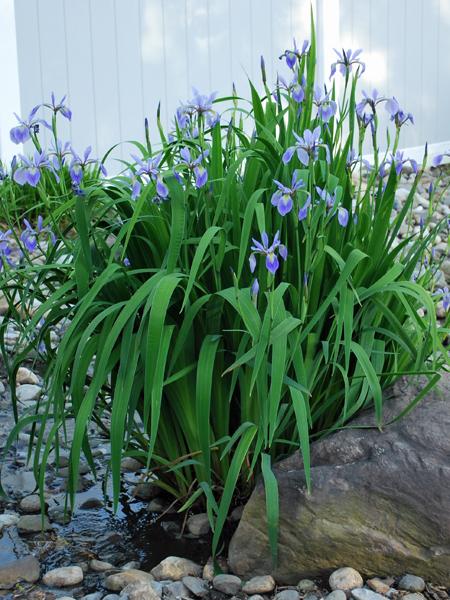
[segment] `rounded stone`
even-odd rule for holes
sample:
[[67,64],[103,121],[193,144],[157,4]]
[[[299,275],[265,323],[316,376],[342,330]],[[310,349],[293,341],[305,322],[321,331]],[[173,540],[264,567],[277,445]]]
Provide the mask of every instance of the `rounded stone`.
[[298,591],[294,589],[286,589],[277,593],[275,597],[275,600],[300,600],[300,595]]
[[29,369],[24,367],[20,367],[17,372],[16,377],[16,382],[21,385],[25,384],[29,384],[36,385],[40,382],[38,376]]
[[349,591],[355,588],[360,588],[364,585],[363,579],[359,572],[354,569],[350,567],[344,567],[334,571],[329,578],[329,584],[332,591],[337,590]]
[[373,591],[367,588],[355,588],[351,590],[351,595],[354,600],[384,600],[384,596]]
[[214,588],[218,591],[228,595],[232,596],[240,592],[242,586],[242,582],[240,578],[234,575],[228,574],[220,574],[215,576],[212,583]]
[[31,533],[39,533],[42,531],[47,531],[53,529],[46,515],[42,520],[42,516],[39,513],[34,515],[24,515],[19,518],[17,525],[19,532],[24,534]]
[[33,494],[23,498],[20,502],[19,507],[23,512],[28,513],[38,513],[41,511],[41,507],[40,496],[37,494]]
[[31,402],[38,399],[42,395],[42,390],[40,386],[32,384],[24,384],[19,386],[16,390],[17,399],[21,402]]
[[114,568],[114,567],[111,563],[104,561],[103,561],[96,559],[92,559],[89,563],[89,568],[93,571],[98,572],[102,572],[110,570]]
[[124,472],[136,472],[143,468],[143,464],[136,459],[132,457],[124,457],[121,462],[121,471]]
[[247,581],[243,586],[242,589],[243,592],[250,595],[261,594],[269,593],[273,591],[275,587],[275,581],[271,575],[265,575],[263,576],[256,576]]
[[398,584],[399,589],[411,592],[422,592],[425,588],[425,582],[423,578],[410,574],[405,574],[400,580]]
[[206,582],[199,577],[187,576],[182,579],[183,583],[190,592],[196,596],[201,598],[209,594],[209,588]]
[[346,600],[347,598],[346,594],[344,591],[340,590],[334,590],[325,597],[325,600]]
[[120,591],[127,586],[131,584],[142,583],[149,583],[153,580],[153,576],[149,573],[135,569],[129,569],[113,574],[109,575],[106,579],[104,584],[106,588],[111,591]]
[[83,581],[83,570],[78,566],[70,566],[68,567],[60,567],[47,572],[43,578],[43,583],[50,587],[64,587],[76,585]]
[[132,491],[132,496],[139,499],[144,500],[151,500],[155,498],[160,494],[161,490],[158,486],[151,482],[138,482],[134,487]]
[[405,594],[402,598],[402,600],[425,600],[425,596],[422,594],[418,592],[414,593],[409,593]]
[[317,587],[315,583],[315,582],[309,579],[301,579],[297,585],[297,586],[300,592],[304,593],[309,592],[315,591]]
[[160,597],[149,583],[140,582],[127,585],[122,591],[120,597],[129,600],[160,600]]
[[197,537],[203,536],[208,534],[211,530],[209,521],[207,513],[198,513],[190,516],[187,521],[187,528],[191,534]]
[[158,580],[165,580],[169,579],[175,581],[177,581],[188,575],[198,577],[202,575],[202,567],[199,565],[188,559],[174,556],[169,556],[162,561],[151,570],[152,575]]
[[28,556],[26,557],[8,562],[0,566],[0,589],[10,589],[17,583],[24,581],[30,583],[36,582],[40,576],[40,565],[38,560],[33,556]]

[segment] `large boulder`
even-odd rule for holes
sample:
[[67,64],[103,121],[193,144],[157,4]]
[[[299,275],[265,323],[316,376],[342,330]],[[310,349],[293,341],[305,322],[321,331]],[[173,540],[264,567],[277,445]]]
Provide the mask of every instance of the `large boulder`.
[[[294,584],[302,577],[321,576],[343,565],[350,565],[365,575],[390,575],[410,571],[442,585],[450,586],[450,375],[444,374],[438,386],[402,419],[383,427],[381,432],[376,428],[357,428],[364,425],[374,425],[374,411],[367,411],[351,423],[355,428],[348,428],[312,444],[311,455],[312,492],[308,495],[301,458],[297,454],[277,464],[275,471],[278,482],[280,499],[279,554],[278,567],[272,568],[265,515],[265,496],[262,482],[257,485],[245,508],[239,526],[230,543],[229,560],[232,571],[245,578],[271,572],[279,583]],[[388,423],[404,409],[423,387],[424,381],[407,381],[403,378],[388,392],[384,406],[384,423]]]

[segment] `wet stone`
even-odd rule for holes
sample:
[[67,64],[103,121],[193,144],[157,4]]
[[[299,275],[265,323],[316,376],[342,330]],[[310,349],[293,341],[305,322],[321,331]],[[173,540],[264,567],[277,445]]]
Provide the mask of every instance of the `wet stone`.
[[19,518],[17,525],[19,532],[24,534],[35,533],[39,533],[42,531],[48,531],[52,529],[52,526],[47,516],[42,517],[39,513],[36,515],[24,515]]
[[103,501],[99,498],[95,497],[91,497],[83,501],[80,505],[80,509],[84,510],[88,510],[93,509],[102,508],[104,505]]
[[409,574],[405,574],[400,580],[398,584],[399,589],[411,592],[422,592],[425,588],[425,581],[421,577]]
[[40,386],[31,384],[25,384],[19,386],[16,390],[17,399],[21,402],[31,402],[36,400],[40,397],[42,393],[42,389]]
[[106,588],[111,591],[120,591],[128,585],[136,583],[149,583],[153,580],[153,576],[149,573],[135,569],[130,569],[109,575],[106,579],[104,584]]
[[142,469],[143,467],[142,463],[135,459],[131,457],[126,457],[122,459],[121,464],[121,471],[124,472],[136,472]]
[[317,587],[314,581],[313,581],[309,579],[301,579],[297,585],[297,586],[300,592],[305,593],[314,591]]
[[121,600],[159,600],[160,597],[158,595],[154,590],[151,584],[145,583],[135,583],[127,586],[123,589],[120,595]]
[[16,583],[23,582],[34,583],[40,578],[40,565],[38,560],[33,556],[28,556],[28,557],[17,559],[0,566],[0,589],[11,589]]
[[344,591],[340,590],[335,590],[325,596],[325,600],[346,600],[347,598],[346,594]]
[[181,579],[186,576],[200,576],[202,572],[202,567],[199,565],[188,559],[174,556],[169,556],[162,561],[151,570],[152,575],[158,580],[170,579],[176,581]]
[[187,527],[189,532],[193,535],[197,537],[203,536],[208,534],[211,530],[209,521],[207,513],[198,513],[190,516],[187,521]]
[[89,563],[89,568],[93,571],[98,572],[102,572],[110,570],[114,568],[112,564],[108,562],[95,559],[92,559]]
[[298,591],[294,589],[287,589],[279,592],[275,595],[275,600],[300,600],[300,595]]
[[182,598],[190,597],[191,595],[189,589],[184,585],[182,581],[175,581],[163,586],[163,596],[169,600],[178,600]]
[[268,575],[266,576],[257,576],[252,578],[246,582],[242,588],[243,592],[250,595],[261,594],[269,593],[273,591],[275,587],[275,582],[272,576]]
[[366,588],[355,588],[351,590],[351,595],[354,600],[384,600],[384,596],[371,590]]
[[142,500],[149,500],[153,499],[159,495],[161,490],[160,488],[151,482],[140,482],[135,485],[132,491],[132,496]]
[[242,586],[242,582],[240,578],[234,575],[228,574],[221,574],[214,577],[212,584],[215,589],[225,594],[232,596],[236,594],[240,591]]
[[24,367],[20,367],[17,372],[16,379],[16,383],[21,385],[26,384],[36,385],[39,383],[39,379],[37,375],[29,369]]
[[41,507],[40,496],[37,494],[33,494],[22,498],[19,504],[19,509],[26,513],[38,513],[41,511]]
[[66,587],[76,585],[83,581],[83,570],[78,566],[70,566],[66,567],[62,567],[51,570],[46,573],[43,578],[43,583],[51,587]]
[[350,567],[344,567],[334,571],[330,576],[329,583],[331,590],[335,590],[339,589],[345,591],[349,591],[355,588],[361,588],[363,585],[363,579],[358,571]]
[[183,583],[190,592],[201,599],[203,597],[209,594],[209,587],[206,582],[202,579],[198,577],[187,576],[182,579]]

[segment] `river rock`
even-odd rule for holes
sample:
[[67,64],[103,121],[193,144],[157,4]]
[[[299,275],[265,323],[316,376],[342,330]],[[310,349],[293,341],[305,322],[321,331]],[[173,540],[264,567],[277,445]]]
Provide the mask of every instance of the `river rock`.
[[111,591],[120,591],[128,585],[138,583],[149,583],[153,580],[153,576],[149,573],[135,569],[129,569],[108,576],[105,581],[105,588]]
[[28,384],[36,385],[40,382],[38,376],[29,369],[24,367],[20,367],[17,372],[16,377],[16,383],[21,384],[19,385]]
[[344,567],[334,571],[329,578],[329,583],[331,590],[338,590],[349,591],[355,588],[362,587],[364,582],[362,577],[359,572],[354,569],[350,567]]
[[191,593],[200,598],[209,595],[209,588],[206,582],[202,579],[198,577],[188,576],[182,578],[182,582]]
[[50,587],[66,587],[76,585],[83,581],[83,570],[78,566],[70,566],[66,567],[62,567],[51,570],[46,573],[43,578],[43,583]]
[[346,594],[344,591],[340,590],[335,590],[330,593],[326,595],[325,600],[346,600],[347,598]]
[[38,399],[42,393],[42,389],[40,386],[32,384],[24,384],[19,386],[16,390],[17,399],[22,402],[31,402]]
[[89,563],[89,568],[93,571],[98,572],[102,572],[110,570],[114,568],[114,567],[111,563],[104,561],[103,561],[96,559],[91,559]]
[[22,498],[19,504],[20,510],[26,513],[38,513],[41,511],[41,507],[40,498],[39,494],[33,494]]
[[229,546],[229,561],[232,572],[246,578],[260,574],[272,573],[278,583],[294,584],[302,576],[321,576],[331,568],[337,568],[346,563],[369,576],[385,576],[403,571],[413,571],[438,584],[450,587],[450,466],[448,458],[450,454],[450,374],[443,373],[439,385],[430,392],[406,416],[390,425],[388,423],[412,402],[425,385],[424,379],[401,379],[385,394],[383,428],[358,429],[358,425],[375,425],[374,410],[366,411],[353,421],[353,427],[333,434],[312,444],[311,453],[312,492],[308,494],[302,461],[298,452],[275,467],[280,499],[279,546],[278,568],[273,569],[267,533],[265,497],[262,481],[258,483],[244,511],[243,516]]
[[275,582],[272,576],[268,575],[264,576],[257,576],[252,578],[246,582],[242,588],[243,592],[250,595],[263,594],[272,592],[275,587]]
[[384,600],[385,598],[384,596],[377,593],[370,589],[366,588],[355,588],[351,590],[351,595],[354,600]]
[[286,589],[279,592],[275,595],[275,600],[300,600],[300,595],[298,591],[294,589]]
[[155,498],[161,493],[161,488],[151,482],[138,482],[134,487],[132,491],[132,496],[144,500],[150,500]]
[[208,534],[211,530],[209,521],[207,513],[198,513],[190,516],[187,521],[187,527],[190,533],[195,536],[198,537]]
[[149,583],[140,582],[142,583],[135,583],[127,585],[122,591],[119,597],[124,600],[160,600],[160,598]]
[[411,592],[422,592],[425,588],[425,581],[421,577],[409,574],[405,574],[400,580],[398,584],[399,589]]
[[0,534],[4,528],[13,526],[17,524],[20,518],[18,514],[12,513],[5,513],[0,515]]
[[29,556],[9,562],[0,566],[0,589],[10,589],[17,583],[25,581],[25,582],[32,583],[36,582],[40,576],[40,565],[38,560],[33,556]]
[[42,531],[48,531],[52,529],[52,527],[49,521],[47,516],[42,517],[40,514],[34,514],[32,515],[24,515],[20,517],[17,523],[17,526],[20,533],[28,534],[29,533],[38,533]]
[[199,577],[202,573],[202,567],[199,565],[188,559],[174,556],[169,556],[162,561],[151,570],[152,575],[158,580],[162,580],[169,579],[175,581],[181,580],[184,576],[192,576]]
[[220,574],[215,576],[212,583],[215,590],[231,596],[233,596],[239,593],[242,586],[242,582],[240,578],[234,575],[230,574]]

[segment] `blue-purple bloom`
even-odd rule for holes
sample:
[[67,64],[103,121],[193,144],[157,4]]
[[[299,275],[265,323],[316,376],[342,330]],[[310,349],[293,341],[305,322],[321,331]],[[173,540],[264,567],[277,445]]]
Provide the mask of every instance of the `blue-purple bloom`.
[[365,70],[365,64],[359,58],[362,52],[362,49],[358,49],[353,51],[349,48],[346,52],[343,48],[341,53],[337,49],[333,49],[339,59],[331,65],[331,69],[330,80],[335,75],[337,68],[342,75],[345,76],[352,72],[353,66],[357,65],[357,75],[361,76]]
[[442,162],[445,156],[446,157],[450,157],[450,150],[446,151],[433,157],[432,162],[433,167],[438,167]]
[[249,261],[250,269],[252,273],[255,271],[256,265],[256,258],[255,254],[259,254],[266,257],[265,264],[266,267],[269,272],[274,275],[279,267],[279,262],[277,254],[279,254],[283,260],[287,260],[287,249],[280,241],[280,233],[278,230],[274,237],[273,243],[269,245],[269,239],[266,232],[262,232],[262,241],[260,242],[252,238],[253,244],[251,247],[252,253],[250,254]]
[[39,214],[37,221],[36,229],[33,228],[28,220],[24,219],[25,230],[21,234],[20,238],[28,252],[33,253],[36,249],[40,238],[44,237],[49,240],[53,246],[56,242],[56,238],[51,228],[43,225],[43,217]]
[[339,224],[343,227],[346,227],[348,223],[349,217],[349,215],[348,210],[344,207],[340,206],[338,209],[338,214],[337,212],[338,220]]
[[40,180],[42,170],[48,170],[52,172],[57,180],[59,182],[59,177],[48,157],[44,152],[39,152],[36,150],[32,158],[28,158],[20,154],[20,156],[22,163],[14,172],[13,177],[14,181],[20,185],[24,185],[26,183],[33,187],[37,186]]
[[329,93],[322,94],[322,90],[320,86],[316,86],[314,90],[313,102],[317,107],[318,111],[318,115],[326,124],[336,114],[337,108],[337,103],[329,98]]
[[37,132],[40,124],[41,124],[48,128],[51,128],[46,121],[35,117],[40,105],[36,105],[31,111],[27,119],[23,121],[15,112],[14,114],[19,123],[19,125],[10,129],[10,139],[17,144],[23,143],[29,140],[31,136],[31,132]]
[[[277,80],[277,87],[285,90],[291,95],[295,102],[299,104],[304,101],[305,94],[304,89],[300,83],[299,83],[297,75],[295,75],[289,84],[282,76],[278,75]],[[305,84],[302,82],[303,86]]]
[[300,62],[301,58],[309,51],[310,45],[309,40],[304,40],[302,46],[300,50],[298,49],[296,44],[296,40],[294,38],[293,42],[294,48],[292,49],[288,49],[278,58],[282,59],[285,58],[287,66],[294,71],[297,61]]
[[[327,190],[316,186],[316,191],[319,196],[325,203],[328,210],[334,209],[337,199],[337,187],[332,194]],[[339,224],[343,227],[347,226],[349,218],[349,214],[347,209],[345,207],[339,206],[337,210],[337,216]]]
[[436,295],[438,294],[442,294],[443,307],[445,311],[448,311],[450,307],[450,292],[448,287],[443,287],[445,288],[438,288],[435,293]]
[[296,195],[297,191],[305,186],[304,180],[299,179],[299,174],[297,170],[293,172],[291,186],[287,187],[277,180],[273,180],[278,189],[272,196],[271,200],[271,204],[277,208],[280,215],[284,216],[292,210],[293,206],[293,199]]
[[311,194],[310,196],[309,192],[306,200],[303,206],[299,209],[298,216],[299,221],[306,219],[311,203]]
[[386,175],[388,165],[394,166],[397,176],[401,174],[405,164],[409,163],[413,172],[417,174],[418,168],[418,164],[414,159],[404,158],[404,151],[397,150],[394,156],[393,154],[385,160],[380,167],[380,176],[383,177]]
[[85,150],[82,157],[76,153],[74,149],[71,147],[72,160],[69,169],[71,179],[73,186],[79,186],[83,179],[84,172],[87,167],[97,165],[104,176],[108,174],[102,162],[96,159],[90,157],[92,149],[89,145]]
[[194,174],[195,180],[195,186],[199,188],[203,187],[207,183],[208,177],[208,173],[204,166],[200,163],[208,156],[210,150],[206,150],[200,153],[198,157],[194,159],[192,158],[190,150],[188,147],[181,147],[180,152],[181,160],[176,164],[187,167]]
[[55,115],[59,112],[66,118],[70,121],[72,117],[72,112],[69,107],[64,104],[67,96],[65,94],[62,98],[57,104],[54,92],[51,92],[51,103],[45,103],[41,105],[52,110]]
[[397,128],[399,128],[403,125],[409,121],[414,125],[414,119],[412,113],[406,113],[400,106],[396,98],[392,97],[386,101],[385,107],[390,116],[390,120],[394,122]]
[[257,278],[255,278],[253,282],[251,287],[251,291],[252,299],[255,301],[259,292],[259,282]]
[[160,172],[160,167],[163,157],[163,153],[160,153],[154,157],[145,160],[145,161],[134,155],[131,155],[138,165],[138,169],[136,172],[136,176],[146,176],[155,183],[157,196],[153,199],[156,203],[167,199],[169,191],[166,185],[163,181]]
[[2,271],[7,265],[14,266],[12,262],[10,257],[11,253],[10,241],[10,237],[12,234],[12,230],[8,230],[4,232],[0,230],[0,271]]
[[325,149],[327,162],[330,162],[330,155],[328,147],[326,144],[322,143],[320,138],[321,130],[320,125],[312,131],[307,129],[303,133],[303,137],[299,136],[296,132],[292,132],[297,141],[297,143],[293,146],[288,148],[284,153],[282,159],[283,163],[285,164],[289,163],[296,151],[300,161],[303,165],[308,166],[310,159],[316,160],[318,156],[319,148],[322,147]]

